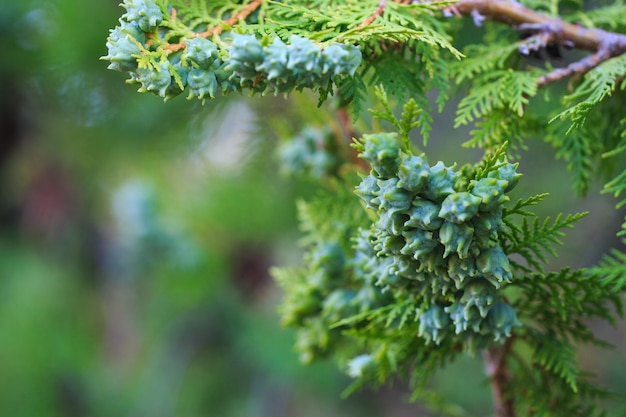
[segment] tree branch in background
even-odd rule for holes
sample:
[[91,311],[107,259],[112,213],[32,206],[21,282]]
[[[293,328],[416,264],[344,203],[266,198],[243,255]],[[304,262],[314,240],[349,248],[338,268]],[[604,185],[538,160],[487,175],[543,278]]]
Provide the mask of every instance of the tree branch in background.
[[512,399],[507,397],[505,388],[510,382],[510,376],[506,364],[506,359],[510,351],[514,337],[511,337],[506,340],[505,344],[500,347],[495,347],[488,350],[483,353],[483,357],[485,365],[485,372],[490,381],[493,397],[495,414],[499,417],[515,417],[515,413]]
[[502,0],[461,0],[452,7],[453,12],[473,17],[475,22],[479,23],[484,18],[506,24],[520,30],[537,32],[535,36],[546,39],[564,46],[577,48],[594,52],[592,55],[543,76],[538,81],[539,85],[545,85],[576,74],[583,74],[605,61],[626,52],[626,35],[593,28],[587,28],[539,13],[516,1]]
[[349,145],[352,144],[354,139],[358,137],[358,136],[351,121],[351,117],[350,113],[346,107],[339,107],[336,111],[336,115],[340,130],[340,134],[344,142],[348,144],[348,152],[350,161],[357,166],[364,172],[369,172],[370,168],[369,164],[363,159],[358,157],[358,151]]

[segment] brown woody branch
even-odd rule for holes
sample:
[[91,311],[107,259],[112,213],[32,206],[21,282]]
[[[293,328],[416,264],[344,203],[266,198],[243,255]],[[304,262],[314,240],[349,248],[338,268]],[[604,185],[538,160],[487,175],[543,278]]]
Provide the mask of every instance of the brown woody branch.
[[224,31],[225,26],[231,26],[240,21],[244,20],[257,9],[259,8],[263,1],[264,0],[254,0],[249,3],[236,14],[232,17],[224,21],[224,25],[217,26],[205,32],[198,33],[198,36],[206,37],[207,38],[212,36],[217,35]]
[[509,337],[503,345],[499,347],[493,347],[483,353],[483,357],[485,366],[485,372],[490,381],[494,404],[494,410],[497,417],[515,417],[515,413],[512,398],[506,394],[505,388],[510,385],[511,376],[506,365],[506,360],[510,352],[513,343],[514,337]]
[[369,16],[358,25],[358,29],[366,26],[372,23],[377,17],[381,16],[386,6],[386,0],[380,0],[377,9]]
[[583,74],[591,70],[610,58],[612,57],[610,54],[603,50],[599,50],[599,51],[578,61],[572,63],[566,67],[557,69],[547,74],[540,76],[538,80],[538,85],[541,86],[557,81],[575,74]]
[[566,46],[591,51],[593,54],[564,68],[558,69],[541,77],[538,81],[538,85],[545,85],[575,74],[582,74],[611,58],[626,53],[626,35],[593,28],[587,28],[539,13],[516,1],[510,0],[461,0],[453,5],[453,11],[460,14],[475,17],[479,15],[487,19],[507,24],[521,30],[527,30],[549,34],[553,42]]

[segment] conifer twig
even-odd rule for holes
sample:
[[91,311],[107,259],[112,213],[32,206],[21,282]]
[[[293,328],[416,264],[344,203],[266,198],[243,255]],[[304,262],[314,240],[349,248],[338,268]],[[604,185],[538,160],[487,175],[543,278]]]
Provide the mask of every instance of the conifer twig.
[[462,0],[454,4],[455,11],[461,14],[474,17],[478,14],[485,18],[507,24],[521,30],[533,30],[539,33],[550,33],[554,41],[568,47],[573,47],[594,52],[592,55],[543,76],[538,81],[539,85],[545,85],[575,74],[582,74],[613,57],[626,53],[626,35],[595,28],[587,28],[539,13],[516,1],[510,0]]

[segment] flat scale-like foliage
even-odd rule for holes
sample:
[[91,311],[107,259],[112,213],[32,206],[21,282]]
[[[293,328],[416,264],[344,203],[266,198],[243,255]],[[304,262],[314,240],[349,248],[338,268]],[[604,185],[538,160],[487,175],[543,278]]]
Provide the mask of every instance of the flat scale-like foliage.
[[[553,219],[536,216],[533,207],[547,197],[539,188],[534,196],[512,202],[509,194],[521,180],[515,161],[536,139],[551,144],[572,173],[574,191],[584,195],[598,178],[606,181],[605,191],[621,198],[626,187],[624,118],[626,63],[625,7],[622,0],[585,10],[581,1],[514,1],[292,0],[288,1],[124,0],[125,12],[107,40],[109,68],[127,73],[131,84],[168,100],[184,93],[203,102],[234,93],[289,95],[295,91],[312,90],[318,94],[320,106],[333,95],[331,109],[337,110],[339,127],[322,131],[304,130],[281,148],[281,157],[291,175],[299,172],[322,180],[329,192],[299,205],[305,255],[301,266],[274,269],[273,274],[286,295],[280,309],[284,323],[297,329],[296,347],[305,363],[321,357],[334,357],[355,381],[354,388],[405,377],[424,400],[443,413],[462,413],[425,388],[433,373],[462,354],[483,351],[498,416],[520,415],[585,416],[598,414],[594,401],[605,396],[577,366],[576,350],[579,343],[606,345],[591,332],[587,320],[597,318],[613,323],[621,313],[626,280],[626,256],[614,249],[595,268],[551,270],[550,264],[568,229],[587,214],[557,214]],[[412,144],[418,129],[425,146],[433,126],[433,109],[441,110],[456,96],[454,127],[469,126],[471,130],[466,146],[484,148],[484,158],[475,164],[433,163]],[[583,59],[566,51],[573,48],[583,52]],[[373,102],[370,119],[362,111]],[[383,129],[381,121],[389,123],[393,130]],[[354,124],[344,115],[351,110]],[[356,137],[351,151],[346,144]]]

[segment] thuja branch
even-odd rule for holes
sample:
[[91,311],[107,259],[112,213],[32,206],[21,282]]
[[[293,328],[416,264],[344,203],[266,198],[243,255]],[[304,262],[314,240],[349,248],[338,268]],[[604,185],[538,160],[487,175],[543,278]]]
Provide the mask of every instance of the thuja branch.
[[520,30],[529,31],[534,31],[540,34],[549,34],[550,41],[569,47],[573,47],[594,52],[593,55],[571,64],[567,68],[558,69],[541,77],[538,82],[539,85],[545,85],[572,75],[585,73],[605,61],[626,52],[626,35],[595,28],[588,28],[566,22],[559,18],[550,17],[535,11],[516,1],[502,0],[461,0],[453,6],[456,12],[461,14],[475,17],[479,15],[485,18],[510,25]]

